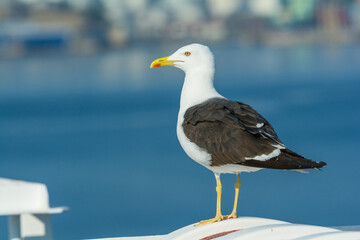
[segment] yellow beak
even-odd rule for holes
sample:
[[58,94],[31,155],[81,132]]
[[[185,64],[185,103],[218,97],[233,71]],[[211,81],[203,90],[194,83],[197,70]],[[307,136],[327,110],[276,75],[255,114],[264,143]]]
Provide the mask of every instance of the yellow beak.
[[175,62],[182,62],[184,61],[176,60],[167,60],[169,56],[161,58],[155,60],[151,63],[150,68],[159,67],[169,65],[174,65]]

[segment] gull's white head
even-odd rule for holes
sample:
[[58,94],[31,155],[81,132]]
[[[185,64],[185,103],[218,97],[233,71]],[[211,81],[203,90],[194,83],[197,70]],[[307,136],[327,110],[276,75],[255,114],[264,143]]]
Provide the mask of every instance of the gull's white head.
[[209,70],[214,71],[214,59],[213,55],[208,47],[200,44],[195,43],[182,47],[175,52],[171,55],[167,57],[159,58],[152,62],[150,68],[163,66],[167,65],[171,65],[181,69],[186,73],[190,73],[191,72],[205,69]]
[[180,107],[180,112],[184,113],[183,110],[212,98],[223,98],[215,89],[213,85],[214,71],[214,59],[213,55],[208,47],[200,44],[190,44],[179,49],[170,56],[157,59],[151,63],[151,68],[169,65],[182,69],[186,74],[181,94]]

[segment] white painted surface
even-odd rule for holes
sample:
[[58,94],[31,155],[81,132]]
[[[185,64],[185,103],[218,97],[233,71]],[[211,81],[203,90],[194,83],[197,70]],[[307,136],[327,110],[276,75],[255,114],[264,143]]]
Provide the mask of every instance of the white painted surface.
[[359,231],[360,233],[360,225],[351,225],[347,226],[332,226],[332,228],[333,228],[344,231]]
[[0,216],[8,216],[9,239],[14,240],[24,240],[28,239],[35,240],[52,240],[52,232],[50,214],[55,213],[61,213],[68,208],[64,207],[50,208],[48,191],[46,185],[39,183],[35,183],[9,179],[0,178]]
[[[117,238],[105,239],[108,240],[199,240],[208,237],[214,237],[215,234],[228,233],[227,235],[220,236],[211,239],[220,240],[302,240],[360,240],[360,231],[343,231],[338,229],[326,227],[308,225],[298,224],[294,224],[282,221],[270,219],[251,217],[239,217],[241,218],[226,220],[221,222],[195,227],[195,223],[177,230],[167,235],[159,236],[130,237],[122,238]],[[357,225],[356,228],[352,227],[351,229],[360,229]]]
[[21,214],[20,217],[21,232],[22,236],[30,238],[35,238],[41,236],[41,239],[45,240],[46,239],[51,239],[53,238],[52,231],[50,215],[48,214]]
[[340,231],[336,232],[333,232],[321,233],[307,236],[295,239],[296,240],[359,240],[360,238],[360,232],[353,232]]
[[184,240],[199,239],[223,232],[250,228],[272,224],[289,224],[289,223],[281,221],[269,219],[250,217],[240,217],[242,218],[232,219],[228,220],[196,227],[194,223],[171,233],[160,239],[162,240]]
[[284,239],[297,239],[297,238],[315,234],[320,233],[325,233],[339,231],[339,230],[323,227],[306,225],[294,224],[276,224],[270,225],[260,226],[243,230],[217,239],[220,240],[252,240],[265,239],[263,240],[270,239],[279,239],[277,240]]
[[50,208],[49,205],[49,200],[48,191],[46,185],[39,183],[35,183],[22,181],[3,178],[0,178],[0,215],[17,215],[23,213],[38,213],[42,214],[49,213],[60,213],[67,209],[66,207]]
[[46,186],[43,184],[35,183],[31,183],[22,181],[0,178],[0,215],[9,215],[9,213],[12,213],[28,211],[37,211],[49,208],[48,201],[48,194]]
[[9,239],[14,240],[20,240],[21,238],[21,231],[19,225],[20,227],[20,215],[13,215],[8,217],[8,231]]
[[32,239],[33,240],[49,240],[53,239],[52,232],[50,214],[22,214],[20,215],[13,215],[9,216],[9,239],[14,240]]
[[109,238],[95,239],[98,240],[158,240],[162,237],[160,236],[143,236],[141,237],[127,237],[113,238]]

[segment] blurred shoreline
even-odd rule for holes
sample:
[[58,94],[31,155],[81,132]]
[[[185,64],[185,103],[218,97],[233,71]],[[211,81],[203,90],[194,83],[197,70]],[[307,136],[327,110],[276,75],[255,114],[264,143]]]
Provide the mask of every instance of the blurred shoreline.
[[360,43],[360,0],[335,1],[313,0],[306,1],[298,0],[235,0],[220,2],[210,0],[194,1],[173,1],[163,2],[159,1],[131,0],[116,1],[108,0],[69,1],[65,0],[49,0],[45,1],[33,0],[5,0],[0,2],[0,58],[18,57],[34,53],[61,52],[75,54],[91,54],[110,49],[122,49],[130,46],[146,44],[150,45],[162,45],[178,43],[201,42],[207,44],[218,44],[261,45],[282,47],[298,45],[344,45]]

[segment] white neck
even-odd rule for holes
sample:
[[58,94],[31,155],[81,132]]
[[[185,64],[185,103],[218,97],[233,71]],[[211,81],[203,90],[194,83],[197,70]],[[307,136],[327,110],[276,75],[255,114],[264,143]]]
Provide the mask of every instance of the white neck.
[[186,74],[181,94],[180,105],[180,111],[186,111],[188,108],[212,98],[219,97],[224,98],[216,90],[213,85],[214,73],[214,68],[197,68],[192,71],[187,71]]

